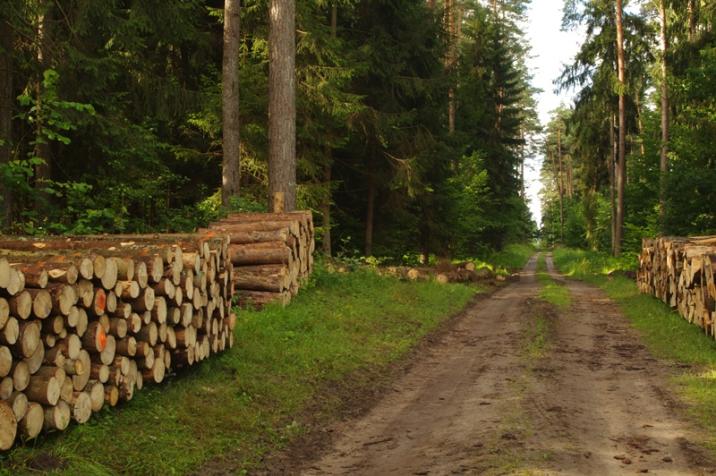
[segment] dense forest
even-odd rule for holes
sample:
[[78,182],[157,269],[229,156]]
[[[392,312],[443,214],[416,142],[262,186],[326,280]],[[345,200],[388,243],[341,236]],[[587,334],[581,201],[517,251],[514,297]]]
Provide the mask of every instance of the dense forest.
[[[175,231],[189,230],[205,224],[226,209],[266,210],[271,182],[269,117],[288,119],[295,113],[296,208],[314,210],[325,252],[400,257],[434,254],[448,256],[477,255],[532,236],[535,231],[524,197],[524,159],[531,154],[538,125],[525,61],[529,51],[521,29],[528,1],[316,0],[295,3],[295,111],[269,105],[270,64],[290,57],[270,45],[281,32],[271,25],[268,0],[221,1],[213,0],[169,0],[158,2],[127,0],[5,0],[0,15],[0,169],[4,231],[24,234]],[[225,108],[222,122],[222,75],[233,62],[238,69],[238,91],[231,94],[238,106],[238,123],[230,122],[235,134],[222,125],[235,108]],[[222,161],[228,146],[239,150],[238,184],[222,199]],[[230,7],[237,20],[229,34],[238,36],[237,48],[226,49],[224,22]]]
[[542,176],[545,187],[542,197],[544,216],[544,235],[548,241],[618,253],[638,250],[643,236],[668,235],[700,235],[716,233],[716,100],[716,3],[703,0],[651,0],[639,2],[592,0],[567,0],[563,21],[565,29],[583,28],[587,34],[573,63],[566,66],[557,82],[559,87],[576,91],[575,103],[555,111],[546,131]]

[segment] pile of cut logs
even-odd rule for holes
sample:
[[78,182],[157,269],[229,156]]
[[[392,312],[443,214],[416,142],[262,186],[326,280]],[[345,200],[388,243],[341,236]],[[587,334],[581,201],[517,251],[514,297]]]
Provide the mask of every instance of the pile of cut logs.
[[313,252],[315,248],[313,219],[310,211],[298,211],[282,213],[243,213],[231,214],[225,219],[211,224],[208,229],[198,231],[205,232],[226,233],[230,238],[229,253],[234,269],[234,283],[239,305],[246,307],[261,307],[271,302],[278,302],[286,306],[297,293],[302,280],[313,271]]
[[128,400],[148,382],[161,382],[171,369],[191,365],[232,345],[236,316],[231,313],[232,273],[227,235],[119,235],[45,239],[41,240],[0,238],[0,449],[9,449],[17,438],[25,440],[33,438],[43,430],[64,430],[72,420],[82,424],[105,405],[114,406],[121,400]]
[[644,239],[639,262],[639,270],[637,274],[637,282],[641,292],[653,295],[676,310],[688,321],[699,326],[712,337],[716,337],[716,236],[687,238],[675,237],[663,237],[655,239]]
[[434,267],[420,267],[388,266],[380,269],[381,273],[387,275],[410,281],[426,281],[432,279],[440,283],[462,283],[477,282],[499,278],[492,271],[487,268],[483,268],[477,269],[475,264],[471,262],[466,262],[457,264],[447,263],[441,263]]

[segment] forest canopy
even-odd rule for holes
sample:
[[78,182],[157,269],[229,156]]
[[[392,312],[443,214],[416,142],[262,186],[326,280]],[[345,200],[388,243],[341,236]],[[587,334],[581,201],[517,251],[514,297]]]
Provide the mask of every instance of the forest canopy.
[[[319,218],[331,213],[332,247],[328,241],[326,251],[400,257],[406,254],[471,255],[528,238],[534,230],[524,198],[521,170],[537,124],[525,61],[528,50],[521,29],[527,1],[496,1],[486,5],[478,1],[358,0],[296,2],[296,143],[298,208],[312,209]],[[216,217],[221,210],[222,117],[221,92],[223,1],[173,0],[154,2],[123,0],[8,0],[0,13],[0,95],[0,161],[5,231],[27,234],[174,231],[193,229]],[[240,13],[239,85],[241,149],[240,193],[230,206],[238,210],[264,210],[267,200],[268,1],[243,0]]]
[[[546,131],[542,175],[545,186],[542,197],[545,238],[550,242],[560,242],[571,246],[614,251],[616,227],[623,226],[623,248],[634,252],[641,247],[641,238],[659,235],[703,235],[716,233],[716,83],[713,78],[716,71],[716,3],[699,0],[653,0],[624,3],[623,28],[624,82],[618,80],[615,1],[568,0],[563,21],[566,28],[583,27],[587,34],[573,63],[566,66],[558,82],[559,87],[576,91],[575,104],[555,111]],[[616,177],[619,173],[618,152],[621,148],[625,154],[623,207],[625,214],[621,225],[613,219],[618,202]],[[624,97],[624,143],[620,145],[619,96]]]

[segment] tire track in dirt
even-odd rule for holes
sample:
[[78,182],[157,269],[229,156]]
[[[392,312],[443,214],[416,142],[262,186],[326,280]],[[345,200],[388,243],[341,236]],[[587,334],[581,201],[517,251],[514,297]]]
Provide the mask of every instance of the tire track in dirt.
[[[370,475],[521,474],[608,475],[617,474],[649,474],[672,475],[713,474],[716,467],[694,441],[701,441],[679,414],[677,402],[668,395],[667,383],[675,369],[651,357],[619,309],[598,288],[558,276],[548,256],[547,263],[551,276],[569,288],[573,307],[560,312],[537,298],[539,287],[535,279],[536,257],[530,260],[519,281],[497,292],[491,299],[477,303],[394,384],[393,390],[364,417],[338,425],[333,445],[322,458],[304,465],[302,475],[350,474]],[[537,321],[544,323],[543,344],[536,356],[529,353]]]
[[601,290],[582,282],[563,279],[556,273],[550,255],[547,264],[550,275],[565,284],[570,292],[573,304],[568,311],[560,313],[553,324],[552,351],[542,364],[547,371],[534,376],[528,398],[528,411],[539,430],[534,436],[533,444],[543,449],[549,456],[542,468],[545,473],[592,475],[619,474],[642,474],[677,475],[714,473],[714,465],[693,442],[697,438],[687,424],[678,416],[666,386],[674,370],[651,356],[616,305],[607,298]]
[[431,474],[474,473],[480,470],[475,456],[485,447],[485,440],[493,438],[504,426],[504,417],[520,397],[514,388],[522,371],[520,356],[522,311],[526,300],[536,295],[538,289],[534,276],[536,261],[533,257],[522,273],[519,281],[495,293],[491,299],[481,302],[467,312],[466,316],[422,357],[394,386],[394,390],[364,417],[339,429],[340,436],[328,454],[318,461],[309,465],[303,474]]

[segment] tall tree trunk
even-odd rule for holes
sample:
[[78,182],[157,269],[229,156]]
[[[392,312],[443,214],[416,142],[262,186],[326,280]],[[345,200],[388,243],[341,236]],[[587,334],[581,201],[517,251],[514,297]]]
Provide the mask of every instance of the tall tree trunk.
[[[456,41],[455,18],[455,9],[454,0],[445,0],[445,11],[448,35],[448,47],[446,67],[451,78],[454,70],[456,59]],[[454,134],[455,128],[455,118],[456,114],[455,93],[454,86],[451,84],[448,90],[448,131],[450,135]]]
[[285,197],[285,211],[293,211],[296,206],[296,118],[295,89],[296,85],[295,74],[295,0],[270,0],[269,13],[269,120],[268,129],[269,151],[268,163],[269,173],[269,204],[276,192],[283,192]]
[[699,4],[699,0],[688,0],[687,3],[688,29],[688,40],[691,42],[695,41],[697,33],[698,14]]
[[559,218],[560,230],[560,242],[563,242],[564,232],[564,217],[563,198],[563,194],[560,177],[559,166],[555,158],[555,154],[548,150],[548,155],[551,162],[558,193],[560,214]]
[[660,32],[662,49],[661,68],[661,135],[660,168],[659,203],[659,212],[660,224],[663,231],[666,208],[665,197],[665,193],[668,164],[669,140],[670,133],[669,128],[669,115],[670,111],[668,81],[668,67],[667,60],[668,48],[667,25],[666,9],[665,0],[660,0],[659,11],[661,22]]
[[[8,20],[0,17],[0,143],[0,168],[8,164],[11,159],[12,143],[13,91],[13,71],[12,66],[13,32]],[[2,202],[2,220],[0,224],[10,225],[12,221],[13,199],[10,189],[4,184],[0,183],[2,190],[0,198]]]
[[[331,224],[331,214],[332,192],[331,186],[332,178],[332,164],[333,160],[331,147],[327,147],[326,152],[326,157],[327,163],[324,167],[324,185],[326,188],[325,195],[321,206],[321,210],[323,219],[323,234],[322,247],[324,255],[330,257],[332,253]],[[337,3],[334,1],[331,8],[331,35],[334,40],[337,36]]]
[[565,196],[563,173],[563,166],[561,142],[561,126],[559,126],[557,132],[557,149],[558,171],[558,184],[560,199],[560,237],[562,244],[564,241],[564,194]]
[[626,111],[625,96],[626,92],[624,42],[623,17],[623,10],[622,6],[623,0],[616,0],[617,52],[617,73],[619,85],[619,105],[618,158],[616,170],[617,208],[615,245],[614,252],[615,256],[621,255],[623,237],[624,221],[624,191],[625,193],[626,157],[625,149],[626,143]]
[[[644,157],[646,154],[644,139],[644,130],[642,118],[642,106],[640,98],[638,92],[635,96],[635,100],[636,114],[638,133],[638,143],[640,152],[640,156]],[[629,176],[627,176],[627,180],[629,180]]]
[[365,256],[372,256],[373,248],[374,216],[375,206],[375,201],[377,190],[374,175],[369,175],[368,180],[368,191],[366,215],[365,234]]
[[39,69],[35,85],[36,104],[35,105],[36,110],[35,115],[36,122],[35,127],[35,136],[34,156],[43,161],[35,166],[34,174],[35,182],[35,187],[38,192],[35,206],[37,210],[41,210],[45,208],[46,195],[40,192],[51,178],[52,168],[52,162],[50,148],[44,129],[45,125],[44,108],[42,97],[43,93],[42,86],[44,70],[46,69],[46,56],[45,52],[47,31],[46,18],[45,13],[41,13],[38,17],[37,30],[37,46],[36,58]]
[[223,51],[222,70],[222,132],[223,136],[222,185],[222,202],[226,207],[229,203],[230,198],[239,194],[240,182],[240,134],[239,111],[239,66],[240,44],[240,0],[225,0],[224,9]]
[[615,132],[616,128],[616,115],[612,113],[609,124],[611,149],[612,148],[608,162],[609,177],[610,183],[610,198],[611,212],[610,216],[611,234],[611,249],[613,255],[615,253],[616,237],[617,210],[616,203],[616,187],[615,176],[618,153],[618,145]]

